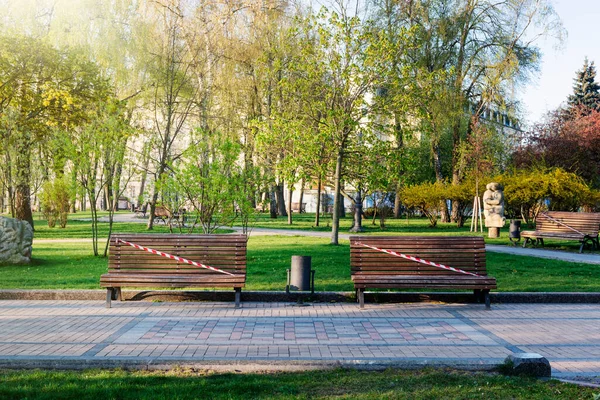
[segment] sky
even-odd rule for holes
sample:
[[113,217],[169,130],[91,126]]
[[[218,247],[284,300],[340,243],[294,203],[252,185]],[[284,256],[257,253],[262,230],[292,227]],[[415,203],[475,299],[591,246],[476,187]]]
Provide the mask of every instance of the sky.
[[595,80],[600,81],[600,0],[552,0],[556,12],[561,19],[567,34],[561,49],[556,49],[557,40],[541,40],[538,44],[542,52],[541,74],[533,79],[524,89],[520,97],[523,107],[523,115],[525,124],[540,121],[544,115],[560,106],[572,92],[573,79],[577,71],[582,68],[585,57],[595,62],[598,74]]

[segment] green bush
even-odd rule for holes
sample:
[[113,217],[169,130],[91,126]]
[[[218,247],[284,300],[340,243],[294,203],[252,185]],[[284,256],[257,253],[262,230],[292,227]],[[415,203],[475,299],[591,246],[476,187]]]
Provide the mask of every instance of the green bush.
[[436,227],[438,216],[439,216],[442,202],[446,200],[447,196],[447,192],[445,184],[438,182],[432,183],[426,182],[421,184],[409,186],[402,189],[400,193],[401,200],[407,207],[416,209],[426,216],[429,220],[430,227]]
[[497,181],[503,184],[505,197],[505,214],[510,218],[522,218],[527,221],[534,220],[539,212],[546,210],[561,211],[579,211],[582,207],[595,208],[600,197],[597,192],[590,189],[583,179],[575,174],[567,172],[559,168],[545,170],[520,170],[505,174],[497,178]]
[[56,179],[55,181],[46,183],[40,196],[41,206],[42,213],[46,219],[50,228],[54,228],[56,225],[57,219],[61,228],[65,228],[67,226],[68,216],[70,206],[71,192],[68,186],[63,179]]

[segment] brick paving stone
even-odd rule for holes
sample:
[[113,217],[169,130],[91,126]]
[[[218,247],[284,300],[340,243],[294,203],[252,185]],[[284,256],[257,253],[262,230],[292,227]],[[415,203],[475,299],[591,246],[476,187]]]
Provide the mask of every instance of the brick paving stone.
[[600,374],[600,307],[593,304],[494,304],[490,312],[480,305],[412,304],[369,304],[361,311],[356,304],[325,303],[304,307],[292,307],[286,303],[244,303],[240,309],[234,309],[230,303],[180,303],[118,302],[110,309],[106,309],[103,302],[87,301],[40,301],[6,300],[0,302],[0,361],[23,360],[34,357],[38,360],[62,358],[67,360],[150,359],[154,362],[176,360],[197,362],[217,360],[325,360],[401,361],[407,360],[446,364],[453,361],[472,360],[501,363],[507,355],[517,352],[535,352],[547,357],[557,375]]

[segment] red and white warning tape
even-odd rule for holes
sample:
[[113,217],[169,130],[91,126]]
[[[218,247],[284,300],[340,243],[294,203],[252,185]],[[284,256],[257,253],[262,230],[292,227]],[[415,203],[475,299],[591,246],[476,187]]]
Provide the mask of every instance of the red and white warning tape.
[[378,248],[374,246],[369,245],[362,243],[356,243],[363,246],[382,252],[395,256],[414,261],[423,264],[428,265],[447,270],[449,270],[460,273],[474,276],[478,277],[482,277],[484,276],[456,268],[433,262],[427,260],[412,256],[400,253],[395,252],[390,250]]
[[183,258],[183,257],[176,256],[166,253],[150,248],[146,247],[130,242],[117,238],[116,239],[116,244],[123,243],[135,248],[154,254],[188,264],[193,265],[197,267],[208,269],[214,271],[232,276],[236,276],[235,275],[226,271]]
[[556,219],[551,217],[545,213],[541,213],[542,216],[560,225],[564,226],[569,229],[583,236],[586,236],[586,234],[564,223]]

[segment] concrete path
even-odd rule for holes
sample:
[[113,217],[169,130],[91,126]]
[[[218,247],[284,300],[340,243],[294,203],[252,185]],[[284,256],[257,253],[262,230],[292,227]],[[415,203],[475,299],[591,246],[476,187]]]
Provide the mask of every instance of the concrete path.
[[409,367],[422,365],[451,366],[473,369],[488,369],[501,363],[509,354],[523,352],[539,353],[550,360],[554,377],[564,378],[600,376],[600,306],[588,304],[494,304],[490,312],[480,305],[414,304],[368,304],[363,311],[354,304],[332,303],[313,304],[307,307],[296,307],[286,303],[243,303],[242,309],[235,309],[231,303],[179,303],[115,302],[110,310],[100,301],[40,301],[6,300],[0,302],[0,367],[65,367],[74,368],[135,366],[139,368],[164,368],[175,365],[244,370],[273,368],[288,369],[333,365],[360,365],[370,367],[398,366]]

